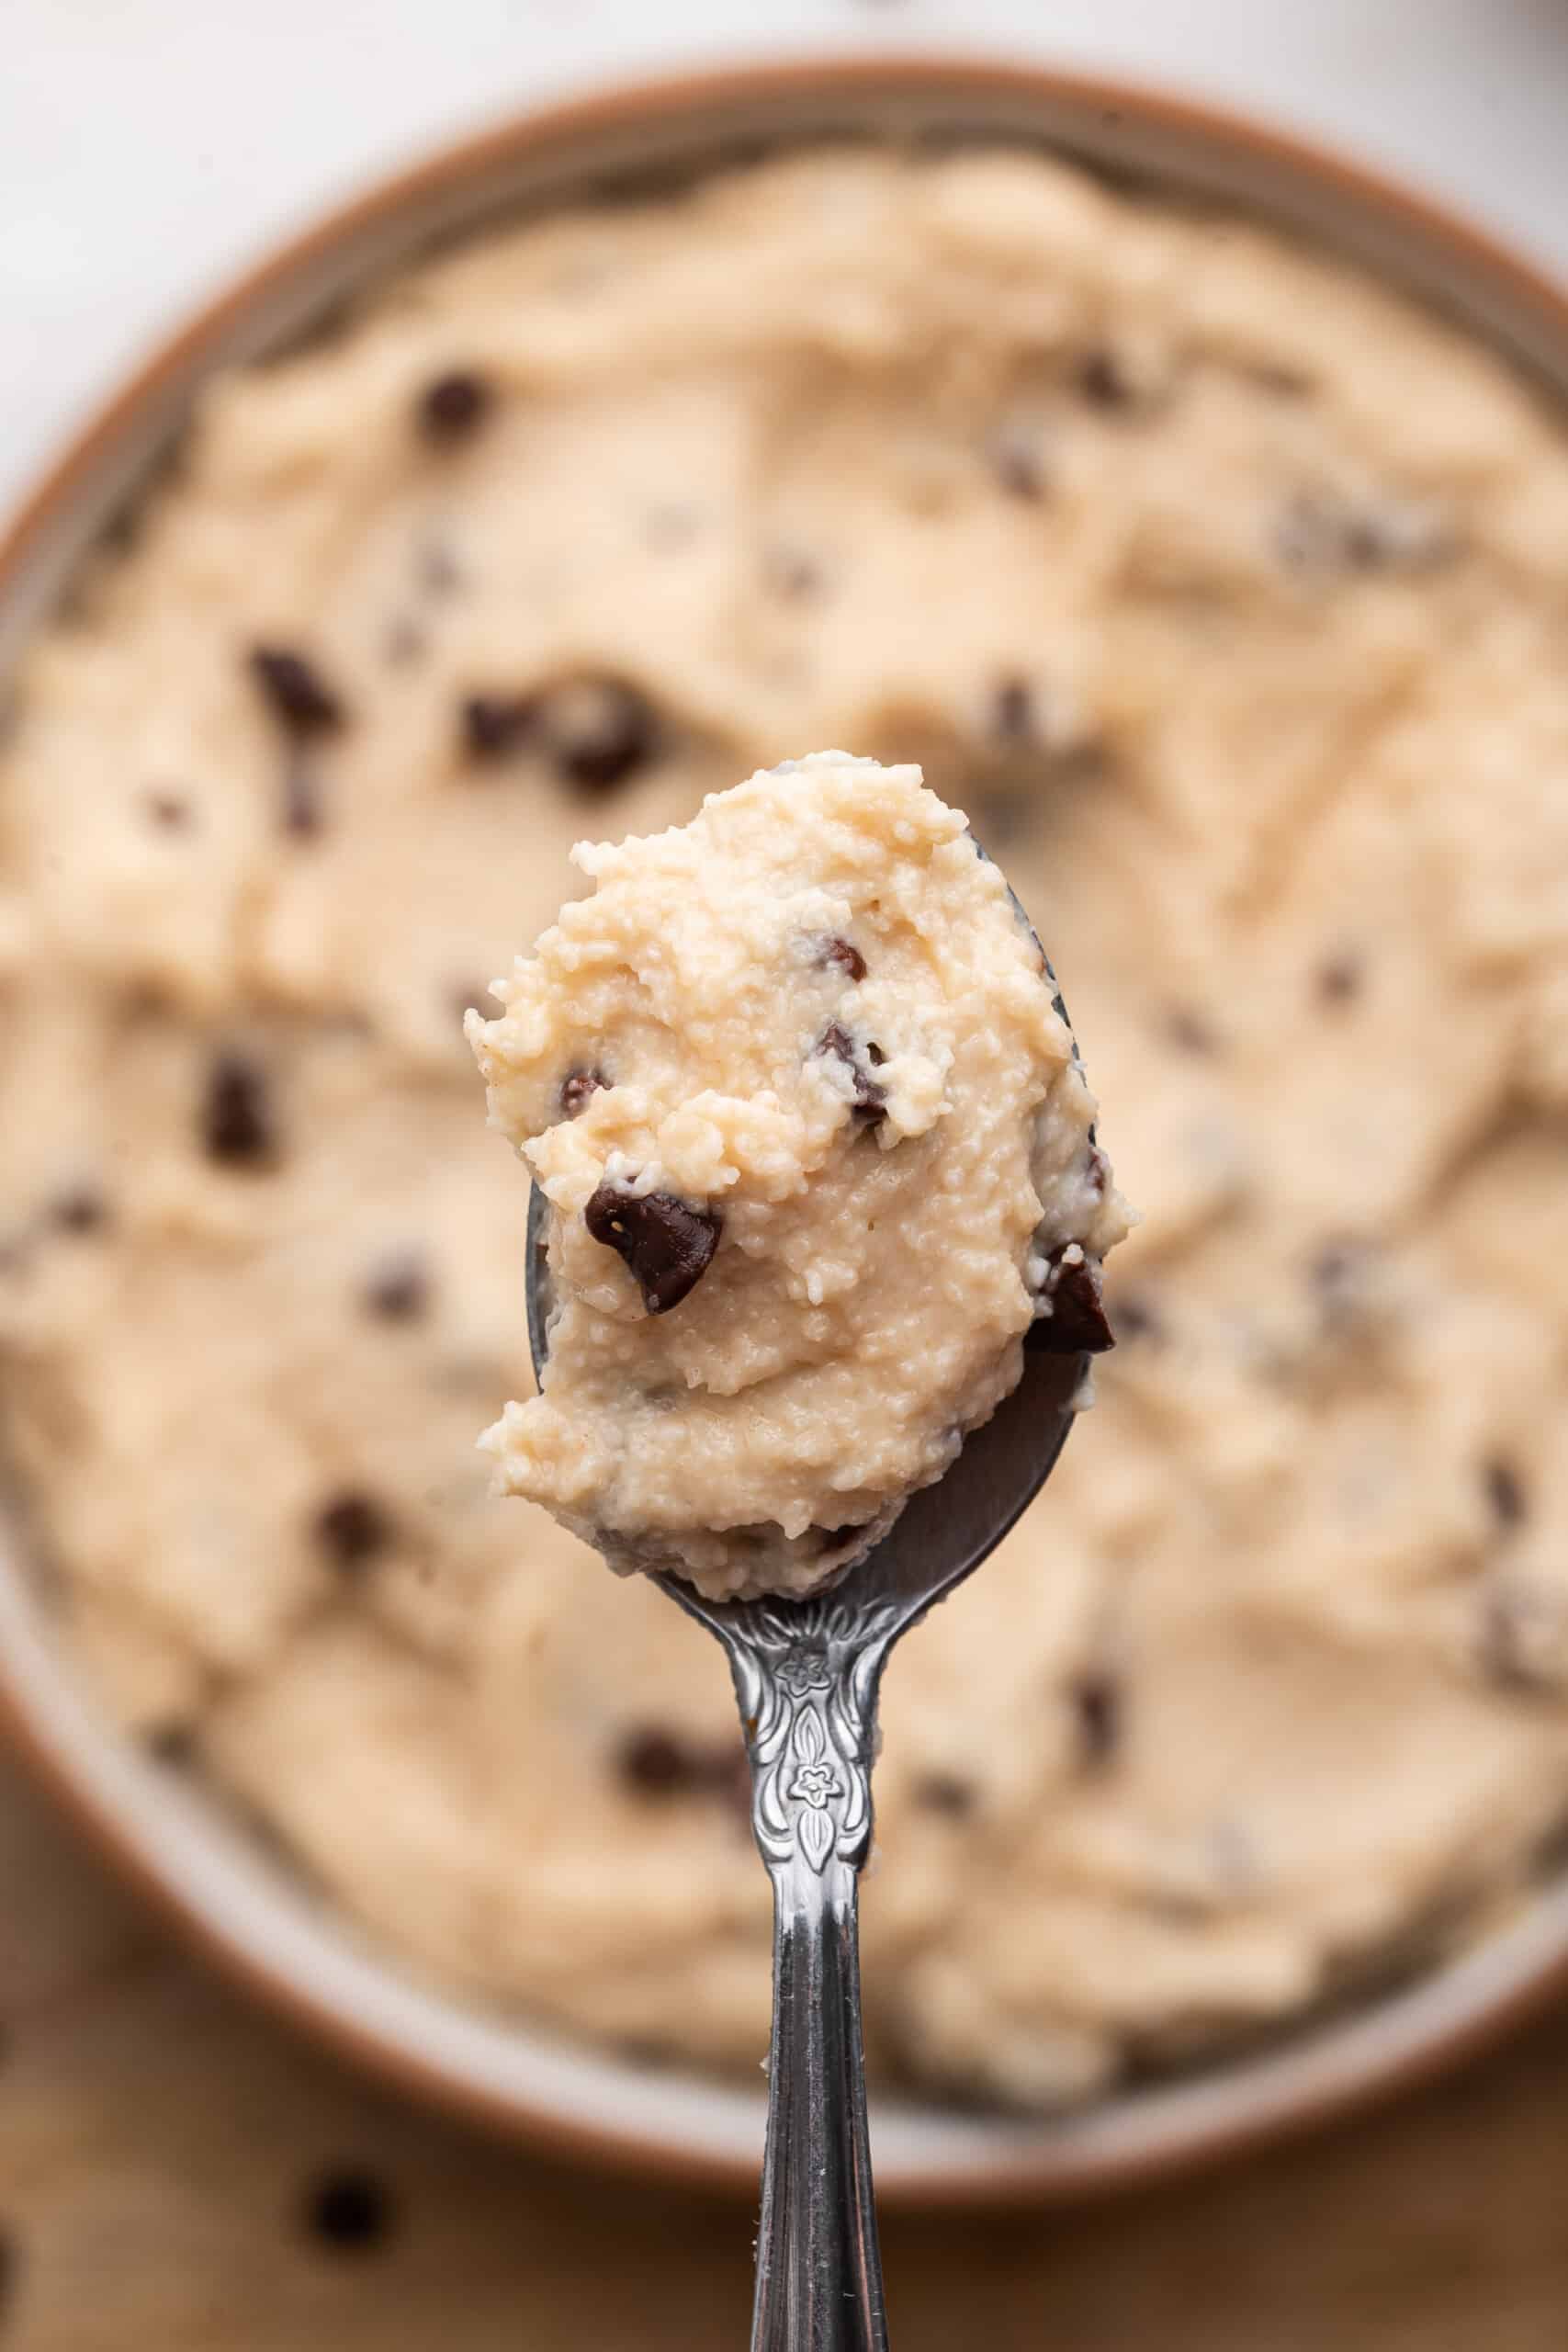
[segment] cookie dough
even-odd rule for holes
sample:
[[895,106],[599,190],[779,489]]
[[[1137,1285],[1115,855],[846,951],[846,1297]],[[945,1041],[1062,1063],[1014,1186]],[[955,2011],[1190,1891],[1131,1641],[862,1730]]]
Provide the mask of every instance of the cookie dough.
[[637,2053],[755,2069],[767,2038],[771,1913],[745,1818],[733,1701],[719,1651],[644,1578],[617,1584],[544,1511],[490,1496],[473,1433],[527,1391],[520,1170],[482,1120],[461,1012],[555,915],[571,842],[684,823],[706,794],[813,743],[912,759],[1001,863],[1065,973],[1142,1225],[1110,1261],[1111,1353],[1044,1502],[891,1664],[864,1922],[867,2033],[880,2070],[1022,2101],[1066,2098],[1220,2040],[1272,2030],[1477,1928],[1528,1884],[1568,1807],[1568,442],[1562,419],[1485,349],[1348,267],[1224,215],[1125,197],[1030,153],[902,153],[843,146],[488,235],[376,294],[333,339],[210,388],[174,475],[24,664],[0,758],[0,1396],[9,1455],[49,1545],[65,1637],[117,1714],[179,1770],[205,1772],[412,1968]]
[[1111,1344],[1100,1305],[1102,1255],[1126,1230],[1082,1074],[1039,948],[1013,909],[1001,873],[913,768],[830,752],[784,763],[708,800],[686,827],[571,853],[595,892],[572,903],[496,989],[503,1013],[467,1023],[487,1083],[491,1122],[523,1151],[547,1199],[554,1317],[541,1396],[509,1408],[486,1438],[504,1490],[540,1502],[619,1568],[673,1571],[716,1600],[807,1591],[860,1557],[1019,1382],[1025,1330],[1068,1351]]

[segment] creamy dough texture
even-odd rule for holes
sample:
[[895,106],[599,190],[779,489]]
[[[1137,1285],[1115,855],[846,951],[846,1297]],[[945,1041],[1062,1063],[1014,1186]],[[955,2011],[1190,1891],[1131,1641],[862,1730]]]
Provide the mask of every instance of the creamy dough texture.
[[1094,1109],[1039,948],[1013,910],[1000,869],[977,854],[964,817],[922,786],[919,770],[830,752],[785,763],[708,800],[687,827],[571,853],[593,884],[495,988],[503,1013],[468,1019],[495,1125],[524,1151],[548,1200],[553,1320],[542,1396],[512,1405],[486,1438],[504,1490],[543,1504],[622,1570],[669,1569],[716,1600],[807,1591],[862,1555],[1019,1382],[1026,1330],[1066,1351],[1111,1344],[1100,1305],[1100,1261],[1127,1226],[1094,1133]]
[[878,2066],[1021,2100],[1068,2098],[1216,2036],[1268,2029],[1506,1904],[1568,1809],[1568,449],[1560,418],[1469,340],[1350,271],[1243,223],[1125,198],[1031,154],[792,155],[673,198],[535,223],[443,256],[378,296],[333,340],[210,390],[176,475],[26,665],[0,765],[0,1371],[9,1449],[51,1541],[66,1632],[121,1719],[258,1813],[341,1903],[423,1971],[612,2042],[754,2069],[767,2039],[770,1901],[737,1793],[734,1703],[718,1649],[644,1579],[617,1584],[542,1511],[490,1496],[474,1431],[526,1392],[520,1170],[483,1121],[459,1012],[555,914],[570,842],[683,823],[707,793],[814,743],[913,760],[1001,862],[1065,975],[1142,1226],[1111,1258],[1112,1353],[1039,1510],[892,1661],[865,1919],[867,2028]]

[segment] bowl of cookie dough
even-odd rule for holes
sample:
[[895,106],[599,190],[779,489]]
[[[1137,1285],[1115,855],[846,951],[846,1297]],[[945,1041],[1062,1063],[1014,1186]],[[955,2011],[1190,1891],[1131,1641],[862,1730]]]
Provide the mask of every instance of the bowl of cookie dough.
[[1568,1365],[1560,1208],[1568,1161],[1568,705],[1562,610],[1568,527],[1568,305],[1483,236],[1357,170],[1239,120],[1134,90],[994,64],[883,60],[750,70],[615,93],[502,126],[369,193],[253,271],[154,358],[61,458],[0,545],[0,659],[8,680],[0,876],[0,1405],[9,1498],[0,1586],[0,1713],[13,1740],[122,1871],[268,2003],[412,2093],[581,2153],[751,2187],[760,2149],[771,1929],[722,1661],[694,1625],[525,1505],[491,1498],[473,1439],[527,1383],[520,1185],[480,1104],[461,1015],[559,902],[570,842],[683,822],[705,791],[819,742],[919,762],[1004,862],[1058,963],[1144,1224],[1115,1259],[1107,1297],[1119,1344],[1045,1497],[980,1576],[903,1647],[889,1677],[863,1952],[880,2186],[891,2199],[1082,2195],[1271,2137],[1444,2064],[1551,1993],[1568,1973],[1568,1484],[1551,1438]]

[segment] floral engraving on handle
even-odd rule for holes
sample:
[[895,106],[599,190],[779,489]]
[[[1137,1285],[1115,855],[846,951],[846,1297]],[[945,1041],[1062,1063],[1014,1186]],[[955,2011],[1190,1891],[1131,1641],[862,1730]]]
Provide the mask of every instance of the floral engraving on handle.
[[770,1865],[784,1865],[798,1854],[819,1875],[834,1854],[855,1868],[863,1860],[871,1837],[870,1753],[875,1684],[898,1612],[889,1604],[868,1614],[852,1611],[828,1598],[761,1608],[751,1617],[745,1640],[733,1645],[732,1660],[754,1775],[753,1821],[758,1842]]

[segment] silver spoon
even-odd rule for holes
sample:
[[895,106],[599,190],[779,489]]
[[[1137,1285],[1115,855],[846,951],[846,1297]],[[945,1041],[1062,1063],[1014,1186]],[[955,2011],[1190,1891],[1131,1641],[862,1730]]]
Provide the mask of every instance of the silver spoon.
[[[752,1776],[754,1835],[774,1886],[774,1998],[751,2352],[886,2352],[887,2339],[868,2140],[858,1959],[858,1876],[873,1840],[872,1776],[880,1680],[892,1645],[985,1560],[1034,1498],[1054,1465],[1073,1420],[1073,1402],[1089,1358],[1026,1351],[1022,1381],[987,1423],[970,1435],[942,1479],[915,1495],[886,1537],[829,1590],[803,1599],[713,1602],[671,1574],[651,1580],[718,1639],[730,1664]],[[549,1204],[536,1184],[527,1226],[527,1321],[536,1375],[544,1378],[552,1295],[547,1256]]]

